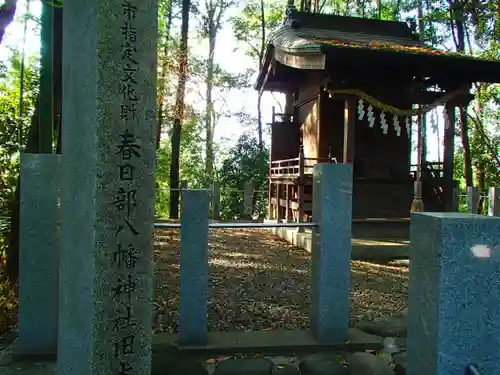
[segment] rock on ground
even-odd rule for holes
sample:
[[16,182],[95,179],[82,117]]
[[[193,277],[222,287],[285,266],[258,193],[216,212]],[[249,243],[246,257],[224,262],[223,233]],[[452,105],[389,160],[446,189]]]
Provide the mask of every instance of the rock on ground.
[[395,366],[394,370],[396,375],[404,375],[406,374],[407,360],[407,352],[402,352],[394,355],[393,358]]
[[332,354],[317,354],[309,356],[305,358],[300,362],[299,367],[301,375],[349,375],[348,369],[342,365],[343,361],[341,357],[335,354],[331,353]]
[[394,372],[390,365],[389,361],[379,358],[372,354],[364,352],[359,352],[355,353],[348,353],[344,354],[344,358],[348,363],[349,375],[394,375]]
[[407,323],[406,314],[401,314],[382,318],[378,318],[372,321],[363,321],[358,324],[357,328],[362,330],[368,333],[384,337],[406,337],[407,333]]
[[256,358],[252,359],[230,359],[220,362],[217,366],[215,370],[214,375],[272,375],[274,366],[270,360],[263,358]]

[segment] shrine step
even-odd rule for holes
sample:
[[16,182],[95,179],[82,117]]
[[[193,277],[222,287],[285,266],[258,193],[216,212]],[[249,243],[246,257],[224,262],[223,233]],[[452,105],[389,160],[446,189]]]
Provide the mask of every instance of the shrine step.
[[352,226],[352,237],[358,239],[400,239],[409,240],[410,218],[370,218],[358,219],[354,218]]

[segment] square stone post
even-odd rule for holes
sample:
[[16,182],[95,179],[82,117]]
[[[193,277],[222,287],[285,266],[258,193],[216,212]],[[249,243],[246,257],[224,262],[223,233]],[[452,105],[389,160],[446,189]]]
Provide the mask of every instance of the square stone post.
[[489,189],[488,204],[488,215],[491,216],[500,216],[500,188],[494,187],[490,187]]
[[244,186],[244,213],[243,217],[246,219],[252,219],[253,207],[253,195],[254,191],[253,186],[251,182],[246,182]]
[[63,178],[61,208],[62,216],[60,266],[60,303],[57,375],[111,375],[122,374],[151,375],[153,229],[155,193],[155,153],[157,56],[157,6],[155,0],[64,0],[63,105],[62,174]]
[[202,345],[206,343],[207,335],[207,309],[208,287],[208,232],[209,198],[208,191],[204,190],[184,191],[181,209],[180,269],[180,298],[179,321],[179,343],[186,345]]
[[12,349],[12,355],[30,356],[51,355],[55,356],[57,349],[58,286],[57,282],[58,274],[58,256],[57,233],[58,212],[57,205],[59,181],[58,182],[60,155],[50,154],[29,154],[21,153],[20,166],[20,240],[19,263],[19,335]]
[[313,221],[319,225],[313,230],[312,245],[312,274],[310,323],[315,340],[322,342],[340,342],[348,339],[349,307],[349,291],[351,248],[352,196],[352,164],[316,164],[313,170]]
[[220,190],[220,182],[217,182],[217,181],[213,183],[212,190],[212,216],[214,220],[220,220],[220,201],[221,197]]
[[467,205],[468,213],[472,213],[476,214],[479,208],[480,198],[480,194],[478,190],[474,187],[469,186],[468,188],[467,186]]
[[500,243],[500,218],[471,214],[449,213],[414,213],[411,218],[410,251],[409,309],[408,314],[408,360],[407,375],[441,375],[464,374],[466,366],[470,363],[476,363],[483,374],[500,374],[500,310],[498,306],[498,297],[500,293],[500,255],[498,247]]

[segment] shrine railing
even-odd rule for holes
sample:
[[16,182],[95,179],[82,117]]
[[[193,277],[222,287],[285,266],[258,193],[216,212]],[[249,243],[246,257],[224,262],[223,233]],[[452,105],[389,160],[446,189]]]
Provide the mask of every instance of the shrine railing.
[[312,175],[313,168],[315,164],[320,163],[337,163],[336,158],[301,158],[300,156],[296,158],[282,160],[272,161],[270,169],[270,178],[298,178],[302,176],[308,175]]
[[[430,176],[432,178],[441,178],[444,176],[444,172],[443,163],[441,162],[424,162],[423,167],[422,174]],[[414,178],[412,179],[416,179],[418,165],[413,163],[410,167],[410,175]]]

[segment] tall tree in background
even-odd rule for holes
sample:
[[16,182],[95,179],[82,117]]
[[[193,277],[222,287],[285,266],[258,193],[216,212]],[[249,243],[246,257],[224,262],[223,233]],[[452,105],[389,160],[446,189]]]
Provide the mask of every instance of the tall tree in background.
[[202,32],[203,37],[208,38],[209,46],[208,56],[206,62],[206,77],[205,81],[206,87],[206,110],[205,112],[206,148],[205,171],[208,184],[213,181],[215,157],[213,143],[216,121],[216,114],[214,110],[214,104],[212,96],[213,93],[215,73],[215,53],[217,37],[222,25],[222,19],[225,13],[234,3],[232,0],[205,0],[205,10],[202,14],[203,27]]
[[170,218],[179,218],[179,166],[180,152],[181,130],[184,113],[185,90],[188,73],[188,41],[189,19],[189,13],[191,4],[190,0],[182,0],[182,16],[181,35],[180,48],[179,71],[179,75],[174,114],[174,119],[171,140],[171,157],[170,180],[171,197],[170,202]]
[[159,30],[161,30],[159,52],[159,65],[161,69],[160,75],[158,80],[157,109],[157,123],[156,146],[157,150],[160,146],[161,134],[164,123],[165,115],[166,97],[169,90],[167,83],[170,68],[172,68],[171,60],[169,54],[169,50],[172,46],[170,34],[173,16],[173,0],[167,0],[159,4],[159,22]]
[[[269,34],[279,26],[283,20],[284,6],[281,2],[265,2],[262,0],[251,0],[245,6],[242,11],[238,16],[232,18],[232,25],[234,34],[237,40],[244,43],[246,47],[246,54],[254,59],[256,68],[261,71]],[[261,105],[262,98],[259,92],[257,99],[257,126],[259,147],[263,150],[263,129]]]

